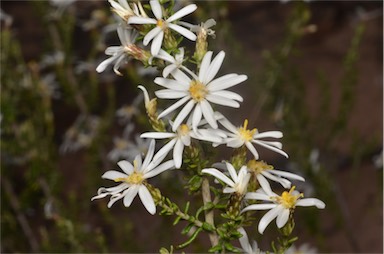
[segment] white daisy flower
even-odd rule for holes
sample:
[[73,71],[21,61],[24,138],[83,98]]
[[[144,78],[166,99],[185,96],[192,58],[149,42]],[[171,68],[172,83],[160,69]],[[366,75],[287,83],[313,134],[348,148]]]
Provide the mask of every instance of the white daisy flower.
[[184,56],[184,48],[179,48],[179,53],[176,54],[175,57],[171,56],[170,54],[165,51],[161,49],[156,57],[161,59],[169,63],[171,63],[163,69],[163,77],[165,78],[176,70],[181,68],[183,70],[188,72],[190,70],[188,69],[181,64],[183,64]]
[[[149,132],[141,134],[141,138],[166,139],[173,138],[159,150],[154,158],[155,161],[159,157],[165,157],[173,148],[173,158],[176,168],[180,168],[182,164],[182,157],[185,146],[190,146],[191,142],[191,138],[211,142],[215,142],[223,139],[217,135],[213,129],[198,129],[194,131],[191,128],[190,122],[186,124],[181,124],[175,132]],[[172,126],[172,123],[169,124]]]
[[238,174],[237,173],[234,167],[230,163],[226,162],[225,162],[227,170],[228,170],[229,174],[232,179],[231,179],[227,176],[218,170],[214,168],[211,168],[203,169],[202,172],[203,173],[209,174],[213,176],[227,184],[230,187],[225,187],[223,191],[225,193],[237,193],[241,195],[243,195],[246,193],[249,180],[251,175],[248,172],[246,166],[241,167]]
[[278,131],[270,131],[259,133],[257,129],[255,128],[251,130],[247,129],[248,125],[248,121],[246,118],[242,127],[236,127],[231,123],[223,116],[219,121],[229,132],[228,134],[228,138],[222,141],[229,147],[236,148],[245,145],[248,149],[254,156],[255,160],[259,159],[259,155],[253,144],[257,144],[268,149],[283,155],[288,158],[288,155],[282,150],[282,143],[273,141],[265,141],[260,139],[265,138],[282,138],[283,136],[282,132]]
[[[135,12],[129,5],[127,0],[117,0],[119,1],[112,0],[108,0],[110,4],[112,7],[112,11],[114,12],[120,17],[124,20],[127,21],[131,15],[132,16],[137,15],[137,11]],[[134,9],[137,9],[137,7],[135,3],[134,5]]]
[[190,28],[191,31],[197,33],[197,34],[202,33],[205,35],[208,35],[214,37],[215,35],[215,31],[211,29],[210,28],[216,25],[216,22],[213,18],[209,19],[205,22],[203,22],[199,25],[195,25],[185,22],[180,21],[179,24],[180,24],[186,27]]
[[138,35],[136,31],[131,29],[125,28],[120,25],[117,29],[118,36],[122,45],[120,46],[110,46],[105,50],[105,54],[111,56],[99,64],[96,69],[97,72],[100,73],[104,71],[108,65],[114,63],[113,69],[116,74],[123,75],[119,71],[120,66],[123,65],[124,61],[128,59],[130,54],[134,54],[133,50],[137,49],[136,45],[134,44],[137,36]]
[[250,160],[247,164],[248,170],[255,175],[259,183],[262,182],[266,184],[269,184],[267,180],[267,178],[273,181],[280,183],[283,187],[287,189],[291,188],[291,182],[285,178],[301,181],[305,181],[306,180],[302,177],[298,175],[288,172],[274,169],[272,165],[269,165],[262,161]]
[[156,96],[163,99],[180,99],[175,103],[160,114],[159,119],[167,115],[184,104],[186,104],[174,120],[173,131],[177,129],[186,117],[192,112],[192,127],[196,128],[203,116],[212,128],[217,129],[218,127],[217,122],[211,103],[237,108],[240,107],[239,102],[243,101],[242,97],[236,93],[224,90],[247,80],[247,75],[230,74],[214,79],[220,68],[226,54],[222,50],[211,62],[212,52],[210,51],[205,54],[201,64],[198,76],[189,71],[189,73],[193,76],[193,80],[179,70],[175,70],[171,75],[176,79],[167,79],[159,77],[155,79],[155,83],[166,88],[155,92]]
[[152,215],[156,213],[156,207],[153,198],[145,185],[146,180],[174,167],[174,164],[172,160],[160,164],[163,158],[156,161],[152,160],[155,148],[155,141],[152,140],[144,161],[142,161],[141,155],[137,155],[132,165],[130,162],[124,160],[117,163],[124,173],[113,170],[108,171],[102,175],[102,178],[112,180],[116,182],[120,182],[120,184],[114,187],[106,188],[100,188],[98,191],[98,195],[92,198],[92,200],[103,198],[111,194],[111,197],[108,206],[109,208],[117,201],[123,198],[124,207],[129,207],[137,194],[138,194],[146,210]]
[[157,25],[153,29],[146,34],[143,40],[143,45],[147,46],[151,40],[152,41],[151,48],[151,54],[154,56],[158,54],[162,45],[163,40],[164,36],[164,30],[169,28],[179,33],[190,40],[195,41],[196,39],[196,35],[182,26],[172,23],[173,22],[193,12],[197,9],[197,5],[193,4],[187,6],[178,11],[166,20],[163,19],[163,13],[162,8],[158,0],[151,0],[150,2],[151,8],[155,18],[133,16],[128,19],[128,24],[152,24]]
[[264,254],[258,247],[257,241],[253,240],[252,245],[250,244],[247,233],[246,232],[243,227],[240,227],[238,230],[242,235],[241,239],[240,237],[239,240],[240,244],[243,252],[247,254]]
[[258,200],[267,201],[271,201],[272,203],[253,204],[248,206],[242,210],[242,213],[247,211],[254,210],[269,210],[262,218],[259,223],[258,227],[258,231],[262,234],[271,221],[276,218],[276,223],[278,228],[282,228],[287,222],[290,214],[296,206],[315,206],[320,209],[325,208],[325,203],[319,199],[313,198],[302,198],[303,194],[298,192],[294,190],[295,186],[292,187],[289,192],[285,191],[280,196],[273,192],[268,185],[261,184],[263,189],[259,189],[257,192],[247,193],[245,196],[246,199]]
[[317,249],[314,247],[313,247],[307,243],[303,243],[305,244],[302,244],[298,247],[297,247],[294,245],[293,245],[286,250],[285,249],[285,254],[313,254],[318,253]]

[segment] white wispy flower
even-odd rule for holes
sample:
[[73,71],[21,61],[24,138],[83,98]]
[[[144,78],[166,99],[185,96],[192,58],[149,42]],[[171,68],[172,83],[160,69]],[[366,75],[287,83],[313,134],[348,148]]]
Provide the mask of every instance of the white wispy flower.
[[191,31],[197,33],[197,34],[201,33],[214,37],[215,35],[215,31],[210,28],[216,25],[216,21],[213,19],[209,19],[205,22],[203,22],[199,25],[195,25],[185,22],[179,22],[179,24],[183,25],[186,27],[190,28]]
[[214,111],[210,103],[232,107],[236,108],[240,107],[239,102],[243,101],[242,97],[236,93],[225,90],[242,82],[247,79],[247,75],[229,74],[225,75],[218,78],[214,79],[220,68],[226,54],[222,50],[211,62],[212,54],[212,50],[205,54],[200,67],[198,76],[194,74],[190,71],[189,73],[193,76],[193,80],[179,70],[175,70],[171,75],[176,79],[167,79],[159,77],[155,79],[155,83],[166,88],[155,92],[156,96],[163,99],[180,99],[162,112],[159,116],[159,118],[167,115],[186,103],[186,104],[174,120],[173,131],[177,129],[186,117],[192,112],[192,127],[195,129],[203,117],[213,129],[217,129],[218,127]]
[[240,237],[239,240],[240,244],[243,252],[247,254],[263,254],[266,252],[262,252],[258,247],[258,245],[256,241],[254,240],[252,241],[252,245],[250,244],[247,233],[246,232],[243,227],[240,227],[238,230],[242,235],[241,239]]
[[140,109],[139,107],[142,102],[144,98],[143,94],[139,93],[141,94],[138,94],[130,105],[124,105],[121,107],[116,111],[116,115],[119,119],[120,124],[121,123],[125,123],[130,122],[133,116],[140,115]]
[[298,175],[288,172],[274,169],[273,165],[269,165],[262,161],[250,160],[247,164],[248,170],[255,175],[259,183],[262,182],[268,185],[268,181],[265,179],[269,179],[276,182],[280,183],[283,187],[287,189],[291,187],[291,183],[288,179],[298,180],[299,181],[303,181],[304,183],[305,179],[304,178]]
[[[110,3],[112,7],[112,11],[114,12],[120,17],[124,20],[126,21],[128,20],[130,16],[137,15],[137,11],[136,13],[129,5],[127,0],[119,0],[117,1],[113,0],[109,0],[109,4]],[[137,8],[136,4],[133,5],[134,9],[138,9]]]
[[154,56],[158,54],[161,48],[164,36],[164,30],[169,28],[179,33],[190,40],[195,41],[196,39],[196,35],[187,29],[183,27],[171,22],[173,22],[193,12],[197,9],[197,5],[193,4],[187,6],[178,11],[168,18],[169,19],[164,20],[162,8],[158,0],[150,0],[151,9],[155,17],[155,18],[133,16],[128,19],[128,24],[152,24],[157,25],[146,34],[143,40],[144,46],[148,45],[150,41],[152,41],[151,48],[151,54]]
[[259,155],[253,144],[257,144],[268,149],[278,153],[288,158],[288,155],[282,150],[282,142],[260,140],[266,138],[282,138],[283,136],[282,132],[278,131],[270,131],[259,133],[257,129],[255,128],[251,130],[247,128],[248,126],[248,121],[246,118],[242,127],[236,127],[231,123],[224,116],[218,121],[230,132],[226,134],[229,137],[222,141],[229,147],[237,148],[245,145],[248,149],[254,156],[255,160],[259,159]]
[[294,245],[293,245],[286,250],[284,254],[313,254],[318,253],[317,249],[316,248],[311,246],[307,243],[305,243],[297,247]]
[[[211,142],[215,142],[221,140],[221,137],[218,136],[213,129],[202,129],[192,130],[190,123],[180,125],[176,131],[172,132],[149,132],[141,134],[141,138],[166,139],[172,138],[171,140],[159,150],[154,158],[155,161],[159,157],[166,156],[173,148],[173,159],[175,163],[175,168],[180,168],[182,164],[182,157],[185,146],[190,146],[191,142],[191,138]],[[169,124],[172,126],[172,123]]]
[[181,64],[183,64],[184,56],[184,48],[179,48],[179,53],[175,54],[175,57],[171,56],[170,54],[165,51],[161,49],[156,57],[161,59],[169,63],[171,63],[163,69],[163,77],[165,78],[176,70],[181,68],[183,70],[188,72],[189,70],[185,67]]
[[225,162],[225,164],[231,178],[230,178],[224,174],[220,171],[214,168],[211,168],[203,169],[202,172],[203,173],[209,174],[213,176],[222,181],[230,187],[225,187],[223,191],[225,193],[237,193],[241,195],[243,195],[246,193],[249,180],[251,175],[249,174],[247,169],[245,165],[240,168],[238,175],[232,164]]
[[129,53],[136,49],[135,41],[138,33],[134,30],[120,26],[116,29],[122,46],[110,46],[105,50],[105,54],[111,56],[102,62],[97,66],[96,71],[100,73],[104,71],[108,65],[114,63],[113,69],[116,74],[123,75],[119,71],[120,66],[124,64],[129,57]]
[[161,164],[163,157],[156,161],[152,160],[155,148],[155,141],[152,140],[146,156],[143,162],[141,155],[137,155],[132,165],[130,162],[123,160],[117,163],[124,173],[113,170],[108,171],[102,175],[102,178],[112,180],[116,182],[120,182],[120,184],[114,187],[106,188],[100,188],[98,191],[98,195],[92,198],[92,200],[103,198],[111,194],[111,197],[108,206],[109,208],[117,201],[123,198],[123,203],[125,207],[129,207],[136,196],[138,194],[146,210],[152,215],[156,213],[156,207],[153,198],[145,185],[146,180],[174,167],[173,161],[168,161]]
[[295,186],[292,187],[289,192],[284,191],[281,196],[278,195],[271,190],[269,185],[265,185],[261,183],[262,188],[255,192],[250,192],[245,195],[245,199],[259,200],[273,202],[271,203],[253,204],[246,207],[242,210],[242,213],[247,211],[254,210],[269,210],[262,218],[259,223],[258,227],[258,231],[262,234],[271,221],[276,218],[276,224],[278,228],[282,228],[288,221],[290,213],[294,210],[296,206],[315,206],[320,209],[325,208],[325,203],[319,199],[313,198],[302,198],[303,194],[295,190]]
[[73,152],[85,147],[89,147],[92,143],[93,140],[97,134],[99,130],[101,119],[97,116],[93,116],[87,115],[81,114],[83,115],[79,115],[71,127],[66,131],[63,142],[60,147],[60,152],[63,153],[69,152]]

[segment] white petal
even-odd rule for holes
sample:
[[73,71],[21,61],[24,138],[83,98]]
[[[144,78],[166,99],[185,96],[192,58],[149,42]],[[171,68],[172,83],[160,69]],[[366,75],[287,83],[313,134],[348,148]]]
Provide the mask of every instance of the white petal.
[[130,187],[125,194],[123,201],[125,207],[129,207],[131,204],[136,195],[137,195],[139,188],[140,185],[134,185]]
[[324,209],[325,207],[326,206],[324,202],[318,199],[314,198],[304,198],[306,199],[301,199],[296,202],[296,206],[305,206],[303,207],[310,206],[315,206],[320,209]]
[[207,100],[213,103],[220,105],[236,108],[239,108],[240,106],[240,105],[237,101],[227,98],[218,95],[211,93],[213,94],[208,94],[206,97]]
[[214,113],[212,108],[210,104],[205,100],[201,101],[200,103],[202,111],[204,117],[212,128],[217,129],[218,127],[216,120],[214,116]]
[[223,193],[233,193],[237,191],[233,188],[231,187],[226,187],[223,189]]
[[203,80],[200,80],[205,84],[207,84],[215,77],[221,66],[225,56],[225,52],[224,51],[220,51],[219,53],[212,61]]
[[176,136],[176,134],[175,133],[161,132],[146,132],[148,133],[144,133],[139,136],[142,138],[152,138],[157,139],[172,138]]
[[139,189],[139,196],[144,206],[149,213],[153,215],[156,213],[156,207],[153,199],[150,193],[147,188],[143,185],[141,185]]
[[267,172],[277,175],[285,177],[291,179],[293,179],[301,181],[305,181],[306,180],[302,177],[298,175],[288,172],[277,170],[269,170],[271,171],[267,171]]
[[208,169],[203,169],[202,172],[203,173],[209,174],[217,178],[227,184],[228,186],[233,187],[234,187],[235,183],[225,175],[221,172],[218,170],[214,168],[206,168]]
[[153,56],[157,55],[159,51],[161,48],[163,40],[164,34],[165,33],[161,30],[154,38],[151,45],[151,53]]
[[195,41],[197,37],[196,36],[194,33],[183,27],[175,24],[169,23],[168,26],[169,28],[174,30],[188,39],[192,41]]
[[281,213],[279,213],[276,220],[276,224],[278,228],[282,228],[287,222],[288,221],[290,212],[289,209],[283,209]]
[[253,144],[249,142],[245,142],[245,144],[246,146],[253,155],[256,160],[260,159],[259,158],[259,155],[257,151],[253,145],[251,145]]
[[261,174],[267,178],[273,181],[280,183],[284,188],[289,189],[291,188],[291,182],[288,180],[281,177],[278,177],[273,175],[269,172],[265,171],[262,171]]
[[245,211],[256,210],[267,210],[275,208],[278,205],[274,204],[252,204],[254,205],[250,205],[244,208],[241,212],[242,213],[247,212]]
[[103,179],[106,179],[113,180],[113,181],[118,178],[126,178],[127,176],[126,174],[113,170],[112,170],[105,172],[102,176]]
[[[148,45],[151,40],[155,38],[158,34],[162,32],[161,28],[159,27],[155,27],[146,34],[143,40],[143,43],[146,47]],[[154,55],[153,53],[152,55]]]
[[254,192],[250,192],[246,194],[244,198],[247,199],[258,200],[267,201],[271,201],[269,196],[264,193]]
[[156,24],[157,22],[157,20],[150,18],[135,16],[131,16],[128,21],[128,24]]
[[172,169],[175,165],[173,160],[169,160],[169,161],[163,163],[157,167],[146,173],[145,174],[145,178],[147,179],[156,176],[161,173],[167,170]]
[[140,85],[139,84],[138,88],[143,91],[145,105],[146,105],[148,104],[150,100],[149,99],[149,95],[145,87],[144,87]]
[[239,239],[240,244],[245,253],[249,254],[252,253],[253,253],[251,246],[250,246],[248,237],[246,231],[242,227],[238,229],[238,233],[239,232],[243,235]]
[[236,127],[230,122],[229,121],[227,118],[223,117],[222,118],[218,120],[226,129],[233,133],[237,133],[238,132]]
[[108,47],[105,51],[105,54],[108,55],[113,56],[119,54],[119,55],[123,53],[124,52],[124,48],[121,46],[112,46]]
[[272,191],[269,183],[268,182],[265,178],[265,177],[260,174],[259,173],[256,177],[260,185],[267,195],[271,196],[273,195],[273,191]]
[[119,194],[121,195],[115,195],[111,197],[109,203],[108,201],[107,207],[109,208],[117,201],[125,197],[125,195],[123,194]]
[[155,141],[156,140],[152,139],[149,146],[146,156],[143,163],[142,167],[145,171],[145,168],[147,168],[153,157],[155,149]]
[[123,63],[124,59],[125,61],[127,56],[124,54],[123,54],[119,56],[116,61],[113,67],[114,72],[118,75],[123,75],[118,71],[120,70],[118,70]]
[[202,112],[200,104],[197,104],[193,112],[192,121],[192,122],[193,129],[196,129],[200,122],[202,117]]
[[103,61],[97,66],[96,71],[99,73],[103,72],[106,68],[106,67],[116,60],[119,56],[118,54],[117,56],[113,56]]
[[125,173],[130,174],[133,172],[133,166],[130,162],[123,160],[121,161],[120,161],[117,163],[118,165]]
[[156,161],[163,157],[165,157],[174,146],[177,140],[177,138],[174,138],[161,148],[155,155],[153,160]]
[[268,149],[278,153],[286,157],[287,158],[288,158],[288,154],[287,154],[283,151],[272,146],[267,145],[262,142],[264,141],[252,140],[252,143],[255,143],[260,145]]
[[202,81],[206,75],[207,72],[210,64],[212,55],[212,51],[208,51],[204,56],[200,66],[199,73],[199,80]]
[[237,173],[235,169],[230,163],[226,162],[225,162],[227,169],[231,177],[236,184],[238,182],[238,178]]
[[158,0],[152,0],[150,1],[151,9],[154,15],[158,20],[162,19],[162,11],[161,6]]
[[239,94],[229,91],[223,90],[218,91],[212,92],[212,94],[220,96],[228,99],[235,100],[242,102],[243,100],[243,99]]
[[258,226],[258,230],[260,234],[264,234],[263,233],[265,229],[270,223],[272,220],[276,218],[283,208],[283,207],[279,205],[269,211],[264,215],[260,221]]
[[179,91],[188,91],[189,87],[189,83],[180,82],[172,79],[169,79],[158,77],[153,81],[157,84],[166,88]]
[[283,137],[283,133],[279,131],[268,131],[266,132],[258,133],[253,137],[258,138],[263,138],[267,137],[276,138],[281,138]]
[[183,121],[191,111],[195,104],[196,103],[192,100],[190,100],[179,113],[176,118],[175,118],[173,127],[172,128],[173,131],[176,131],[177,129]]
[[168,75],[177,69],[177,65],[173,64],[171,64],[167,66],[163,69],[163,73],[162,73],[164,78],[168,76],[170,76]]
[[191,97],[187,96],[183,98],[178,101],[169,107],[161,113],[160,113],[158,117],[159,119],[165,116],[166,115],[167,115],[173,111],[178,108],[190,99],[190,98]]
[[136,155],[134,159],[135,162],[136,160],[136,163],[137,169],[141,170],[142,162],[142,157],[140,153]]
[[184,145],[180,139],[176,141],[176,143],[173,150],[173,157],[175,165],[176,168],[180,168],[182,164],[182,157],[183,153]]
[[156,57],[161,59],[165,61],[170,63],[174,63],[176,62],[174,57],[173,57],[167,52],[166,51],[161,49],[159,52],[159,53]]
[[244,141],[236,137],[237,138],[229,138],[225,140],[226,144],[228,147],[237,148],[243,145],[244,143]]
[[248,76],[244,75],[235,75],[227,74],[225,79],[218,78],[209,83],[207,86],[210,91],[214,91],[223,90],[236,85],[246,80]]
[[163,89],[155,92],[155,93],[158,98],[165,99],[178,99],[186,96],[189,94],[185,91],[176,91],[169,89]]
[[[191,80],[186,74],[178,69],[175,70],[175,71],[170,74],[178,81],[176,82],[178,82],[188,89],[189,89]],[[187,68],[184,69],[188,70]]]
[[197,6],[195,4],[191,4],[181,9],[175,13],[165,21],[169,22],[172,22],[193,12],[197,9]]

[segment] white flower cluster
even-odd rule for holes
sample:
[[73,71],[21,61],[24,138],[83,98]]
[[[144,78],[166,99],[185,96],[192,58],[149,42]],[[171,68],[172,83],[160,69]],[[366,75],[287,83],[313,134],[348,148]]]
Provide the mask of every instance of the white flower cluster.
[[[154,214],[156,210],[154,200],[147,188],[146,180],[172,168],[182,168],[184,149],[196,142],[208,142],[214,147],[222,145],[233,148],[246,148],[252,156],[252,160],[238,169],[229,162],[210,168],[205,168],[200,172],[216,177],[223,185],[223,192],[241,197],[241,214],[251,210],[269,210],[260,221],[258,229],[261,235],[272,220],[276,218],[277,228],[283,228],[296,206],[315,206],[322,209],[326,205],[320,200],[312,198],[303,198],[303,194],[296,191],[290,180],[305,181],[302,177],[292,173],[278,170],[259,160],[259,153],[254,145],[263,147],[287,157],[287,153],[282,150],[282,143],[271,139],[280,139],[284,135],[279,131],[260,132],[255,128],[249,128],[247,118],[241,127],[233,124],[223,114],[215,110],[221,106],[239,108],[243,98],[238,94],[228,89],[247,80],[247,76],[234,73],[217,76],[224,61],[225,51],[220,51],[215,57],[213,51],[205,51],[200,63],[196,64],[197,72],[187,67],[184,60],[185,48],[179,48],[174,51],[167,51],[166,39],[170,32],[175,32],[193,41],[199,38],[199,33],[215,34],[211,27],[216,23],[212,19],[198,27],[178,20],[195,11],[197,6],[193,4],[187,6],[169,16],[158,0],[149,1],[154,18],[147,15],[140,3],[128,4],[127,0],[109,0],[114,10],[120,17],[123,23],[117,30],[122,45],[107,48],[105,52],[110,57],[97,67],[98,72],[104,71],[108,65],[113,63],[115,72],[119,74],[118,68],[131,56],[139,60],[139,45],[148,46],[151,41],[150,55],[147,59],[150,65],[153,59],[160,59],[169,65],[163,66],[162,77],[156,77],[153,82],[163,88],[155,92],[157,99],[172,100],[174,101],[158,115],[157,119],[169,117],[169,130],[142,133],[140,137],[150,139],[150,146],[143,163],[140,154],[136,156],[132,164],[124,160],[117,163],[124,173],[112,170],[105,173],[102,177],[120,183],[116,187],[100,188],[95,199],[111,196],[108,207],[121,198],[125,206],[129,207],[137,193],[148,212]],[[280,195],[273,192],[267,179],[278,183],[287,190]],[[164,139],[168,141],[155,153],[155,139]],[[140,86],[144,93],[144,98],[147,111],[151,102],[146,89]],[[138,37],[138,25],[149,26],[148,32]],[[249,192],[251,178],[259,189]],[[257,244],[245,246],[247,253],[257,248]],[[172,149],[172,160],[163,162]],[[217,169],[223,166],[228,175]],[[249,239],[240,238],[243,246]],[[244,229],[240,229],[240,233],[244,235]],[[115,153],[109,156],[119,157]],[[142,42],[136,41],[142,37]],[[116,140],[118,144],[124,144]]]

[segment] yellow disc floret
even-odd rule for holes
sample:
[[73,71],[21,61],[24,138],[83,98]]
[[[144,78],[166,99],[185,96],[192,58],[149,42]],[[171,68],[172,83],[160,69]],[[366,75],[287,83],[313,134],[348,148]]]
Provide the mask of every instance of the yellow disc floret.
[[243,126],[238,129],[239,134],[241,139],[245,142],[248,142],[252,140],[253,139],[253,135],[257,132],[257,129],[255,128],[251,130],[249,130],[247,129],[248,123],[248,119],[245,119],[244,122]]
[[206,96],[208,92],[206,86],[199,81],[195,80],[192,80],[190,84],[189,91],[190,95],[195,102],[199,102],[205,99]]
[[291,209],[295,207],[296,203],[299,198],[303,197],[303,194],[301,193],[297,195],[292,195],[293,192],[295,188],[295,186],[293,186],[290,190],[289,192],[285,191],[284,191],[280,197],[275,197],[273,198],[287,209]]
[[161,19],[157,20],[157,21],[156,25],[162,29],[164,29],[166,27],[166,23],[162,20]]
[[248,169],[257,174],[261,173],[262,171],[269,170],[273,170],[274,167],[271,165],[269,165],[263,161],[250,160],[249,162],[248,160],[247,167]]
[[178,129],[178,133],[183,136],[188,135],[189,131],[190,133],[190,128],[187,126],[189,125],[183,124],[182,123]]
[[136,185],[142,184],[142,183],[145,179],[143,173],[137,171],[137,164],[136,160],[132,163],[134,163],[134,169],[133,173],[126,177],[122,177],[114,179],[115,182],[125,182],[129,184]]

